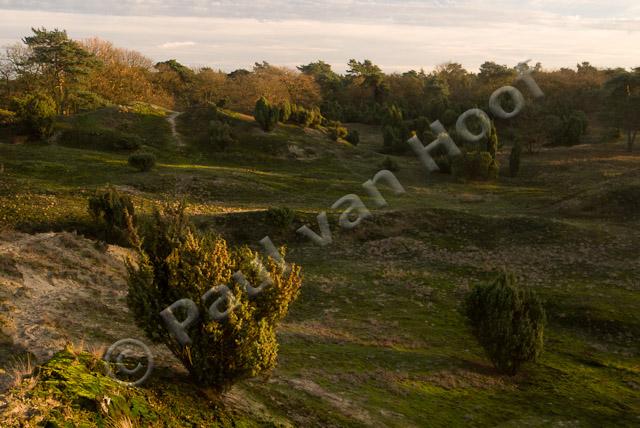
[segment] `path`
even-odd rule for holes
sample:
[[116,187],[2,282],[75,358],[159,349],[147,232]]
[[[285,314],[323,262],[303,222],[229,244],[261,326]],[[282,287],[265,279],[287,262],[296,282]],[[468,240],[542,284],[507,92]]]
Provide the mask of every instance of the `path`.
[[181,147],[186,145],[183,140],[181,135],[178,133],[176,125],[176,121],[177,117],[184,113],[182,112],[171,112],[166,118],[170,125],[172,134],[176,142],[177,146]]

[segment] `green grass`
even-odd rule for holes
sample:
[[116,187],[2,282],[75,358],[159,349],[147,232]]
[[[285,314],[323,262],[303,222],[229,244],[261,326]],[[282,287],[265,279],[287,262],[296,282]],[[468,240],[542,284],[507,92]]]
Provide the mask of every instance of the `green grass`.
[[[155,170],[141,174],[126,166],[126,154],[66,148],[62,146],[0,144],[0,163],[5,164],[0,185],[0,220],[8,227],[29,230],[82,228],[88,221],[85,198],[97,189],[112,184],[129,193],[143,212],[161,201],[184,196],[199,225],[214,227],[230,240],[255,245],[266,233],[289,248],[288,259],[302,265],[305,278],[302,293],[280,331],[279,365],[268,382],[259,378],[242,384],[242,392],[261,404],[269,418],[302,426],[630,426],[640,424],[640,273],[637,262],[640,242],[635,218],[597,212],[587,216],[560,208],[561,204],[607,190],[623,181],[630,186],[639,183],[635,168],[640,156],[626,154],[620,144],[555,149],[524,157],[520,176],[493,183],[458,182],[440,173],[428,178],[414,156],[394,157],[402,167],[397,175],[408,193],[397,197],[383,190],[390,207],[375,210],[360,185],[372,177],[384,156],[373,151],[379,143],[377,128],[357,125],[363,140],[357,148],[330,142],[326,136],[286,125],[267,135],[258,129],[249,117],[225,111],[234,125],[239,145],[222,152],[209,151],[197,140],[205,131],[203,119],[180,117],[178,126],[188,143],[185,147],[175,146],[167,128],[157,128],[162,146],[149,143],[159,159]],[[495,271],[505,267],[516,272],[524,286],[535,288],[545,301],[549,317],[545,352],[538,363],[529,365],[514,378],[495,372],[471,335],[459,307],[470,285],[490,279]],[[337,229],[337,213],[328,209],[335,200],[348,193],[359,194],[375,216],[351,231]],[[317,231],[316,213],[328,210],[335,243],[322,249],[300,238],[294,230],[305,222]],[[262,211],[270,207],[289,207],[297,212],[289,231],[270,225]],[[76,119],[94,125],[130,123],[112,112]],[[146,119],[126,129],[139,134],[156,122]],[[291,156],[289,144],[302,148],[309,156]],[[161,377],[148,386],[152,394],[165,386]],[[178,411],[190,412],[187,400],[174,403]]]

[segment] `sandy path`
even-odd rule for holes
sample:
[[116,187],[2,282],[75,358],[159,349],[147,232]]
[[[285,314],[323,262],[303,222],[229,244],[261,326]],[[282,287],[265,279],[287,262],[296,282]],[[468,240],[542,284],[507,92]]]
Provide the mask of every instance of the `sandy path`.
[[184,113],[182,112],[171,112],[166,118],[169,123],[171,127],[171,131],[173,136],[176,141],[176,145],[181,147],[186,145],[183,140],[181,135],[180,134],[177,130],[176,121],[177,117]]

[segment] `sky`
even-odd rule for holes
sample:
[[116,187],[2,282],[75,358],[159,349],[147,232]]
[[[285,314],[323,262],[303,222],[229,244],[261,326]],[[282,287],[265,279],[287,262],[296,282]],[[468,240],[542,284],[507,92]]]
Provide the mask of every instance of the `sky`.
[[66,29],[72,38],[81,39],[95,36],[111,41],[117,46],[137,50],[157,61],[173,58],[188,66],[208,66],[229,72],[239,68],[251,68],[255,61],[291,67],[321,59],[332,65],[335,71],[344,72],[349,59],[370,59],[388,73],[424,68],[427,72],[446,61],[458,62],[474,72],[486,60],[512,66],[528,58],[546,68],[574,67],[578,62],[587,61],[599,67],[640,67],[640,0],[340,0],[82,0],[0,0],[0,46],[16,43],[34,27]]

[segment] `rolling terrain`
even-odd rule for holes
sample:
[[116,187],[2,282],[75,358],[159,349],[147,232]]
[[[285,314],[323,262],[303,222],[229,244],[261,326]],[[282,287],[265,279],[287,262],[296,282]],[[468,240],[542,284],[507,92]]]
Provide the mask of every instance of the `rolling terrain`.
[[[0,400],[0,426],[19,426],[19,419],[69,421],[91,427],[113,422],[114,415],[81,398],[87,395],[119,397],[120,413],[141,426],[505,426],[632,426],[640,423],[640,155],[627,153],[623,141],[548,149],[524,155],[519,176],[492,182],[460,182],[445,174],[428,175],[414,156],[391,156],[401,166],[396,176],[407,192],[399,196],[382,189],[389,206],[377,210],[361,185],[381,169],[381,133],[377,127],[355,124],[363,139],[358,146],[331,141],[320,131],[283,124],[267,135],[247,116],[225,110],[238,142],[225,151],[214,151],[201,142],[208,125],[196,115],[166,115],[162,112],[125,112],[107,109],[74,117],[67,126],[118,129],[137,136],[158,159],[156,169],[142,174],[126,166],[128,153],[68,143],[63,134],[50,144],[0,142],[0,304],[3,308],[0,364],[5,385],[10,385],[15,356],[30,352],[42,363],[69,342],[75,345],[53,359],[40,376],[8,389]],[[95,243],[101,236],[87,211],[87,197],[108,185],[130,195],[142,216],[164,200],[186,199],[190,216],[199,227],[215,229],[230,242],[259,248],[258,241],[266,235],[288,248],[287,259],[303,266],[303,290],[279,332],[279,366],[270,376],[240,383],[222,401],[198,392],[178,363],[161,347],[151,348],[160,361],[150,381],[130,391],[95,373],[95,355],[80,353],[81,348],[99,350],[128,335],[146,341],[126,310],[126,274],[123,261],[129,250]],[[471,285],[491,279],[501,268],[515,272],[523,286],[534,288],[544,300],[549,320],[543,357],[514,377],[498,374],[470,333],[460,306]],[[333,202],[352,192],[359,195],[374,215],[352,230],[339,229]],[[294,232],[304,224],[318,231],[316,215],[323,210],[329,214],[334,243],[322,248]],[[275,224],[265,212],[272,207],[288,207],[297,213],[290,225]],[[88,376],[95,382],[88,393],[73,383]],[[78,372],[64,374],[67,366],[77,367]],[[505,166],[508,149],[499,152]],[[59,386],[64,378],[72,387]]]

